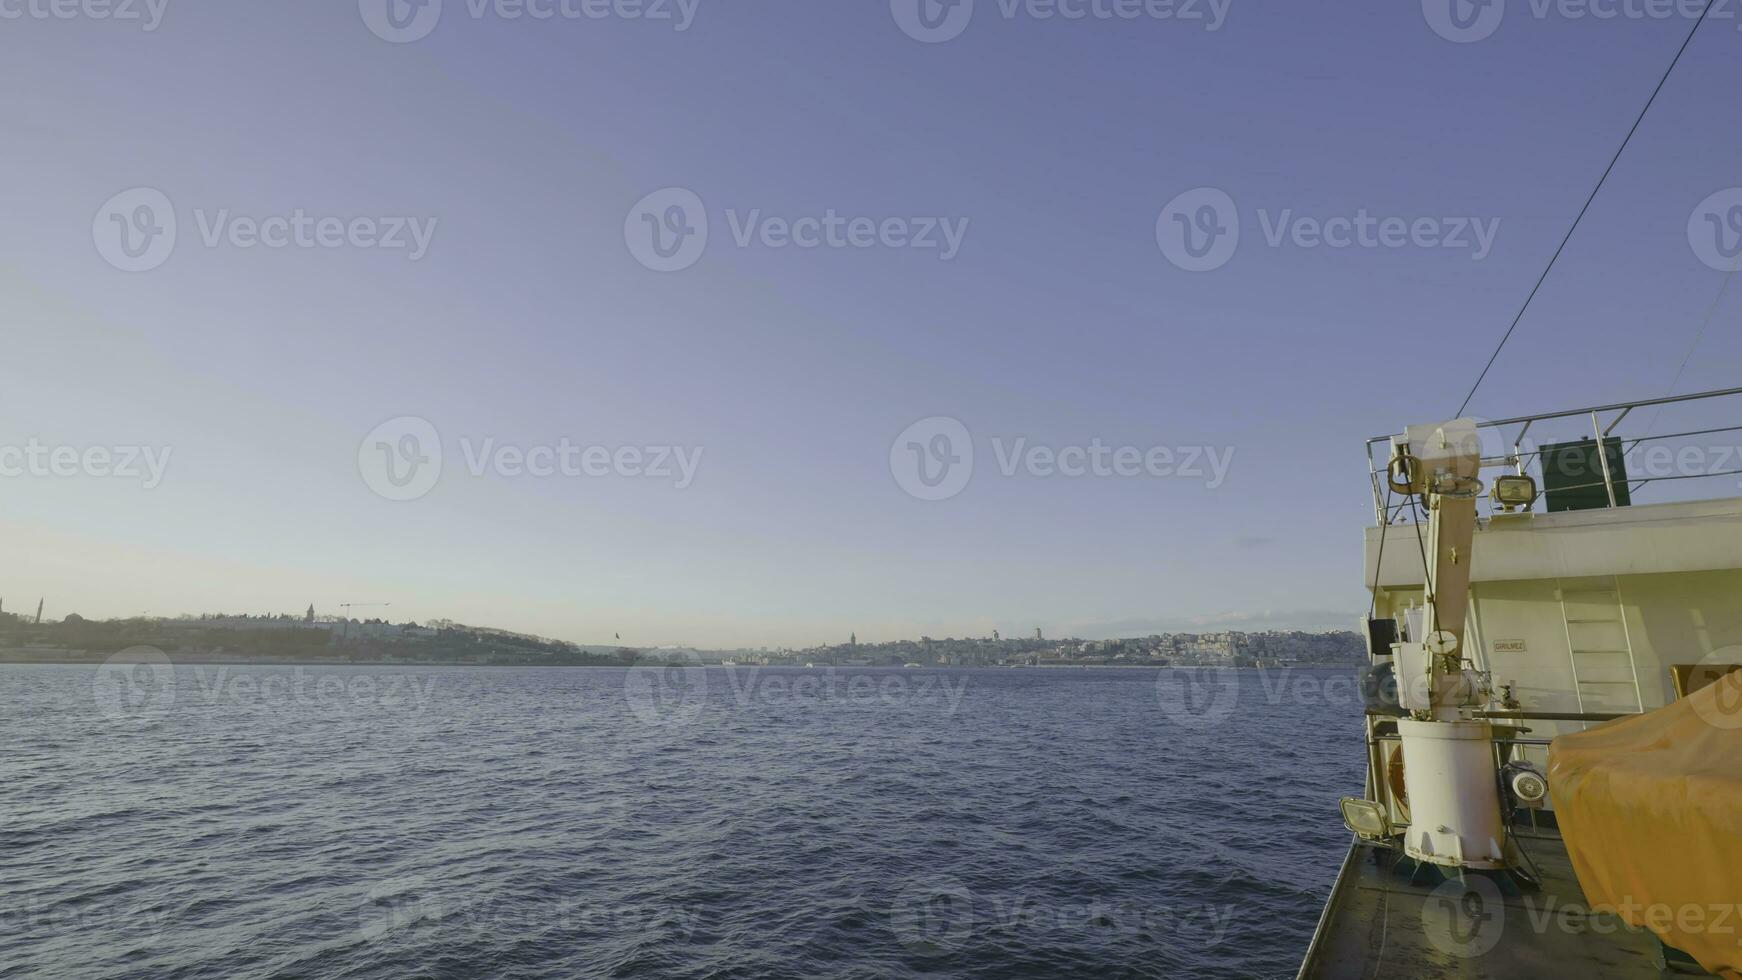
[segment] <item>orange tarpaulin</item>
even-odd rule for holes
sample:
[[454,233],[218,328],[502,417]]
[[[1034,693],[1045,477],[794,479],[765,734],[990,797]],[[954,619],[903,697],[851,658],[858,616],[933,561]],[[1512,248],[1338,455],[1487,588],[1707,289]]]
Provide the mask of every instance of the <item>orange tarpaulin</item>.
[[1742,980],[1742,673],[1735,673],[1659,710],[1553,740],[1549,755],[1551,792],[1562,835],[1588,903],[1595,910],[1612,911],[1631,926],[1650,930],[1666,943],[1694,957],[1708,971],[1733,980]]

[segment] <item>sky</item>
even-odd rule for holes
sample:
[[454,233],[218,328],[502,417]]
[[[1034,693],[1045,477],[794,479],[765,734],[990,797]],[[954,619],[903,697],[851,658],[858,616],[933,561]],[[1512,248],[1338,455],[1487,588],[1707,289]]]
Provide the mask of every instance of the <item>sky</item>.
[[[1635,0],[1352,2],[800,0],[310,0],[0,0],[0,169],[0,597],[8,609],[94,617],[320,610],[369,601],[395,621],[446,618],[589,643],[777,647],[935,635],[1131,635],[1167,629],[1349,628],[1364,607],[1359,542],[1373,509],[1360,447],[1366,437],[1452,416],[1693,22],[1681,11]],[[1741,299],[1722,266],[1742,236],[1742,130],[1731,124],[1742,10],[1723,3],[1692,44],[1468,411],[1490,418],[1729,386],[1742,376]]]

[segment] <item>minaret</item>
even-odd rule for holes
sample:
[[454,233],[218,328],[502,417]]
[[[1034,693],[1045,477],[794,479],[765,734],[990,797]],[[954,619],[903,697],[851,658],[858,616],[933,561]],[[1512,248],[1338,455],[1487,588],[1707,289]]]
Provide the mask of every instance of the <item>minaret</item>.
[[42,618],[44,598],[39,598],[39,604],[36,612],[35,621],[35,625],[40,625]]

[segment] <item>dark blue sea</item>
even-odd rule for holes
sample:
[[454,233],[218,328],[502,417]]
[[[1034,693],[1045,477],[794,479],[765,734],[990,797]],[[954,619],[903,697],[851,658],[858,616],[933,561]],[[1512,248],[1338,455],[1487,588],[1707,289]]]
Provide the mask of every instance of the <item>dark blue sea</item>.
[[1277,977],[1293,975],[1347,844],[1336,799],[1362,790],[1360,707],[1351,669],[1213,671],[1134,669],[435,668],[172,665],[148,652],[138,664],[0,667],[0,977],[308,978]]

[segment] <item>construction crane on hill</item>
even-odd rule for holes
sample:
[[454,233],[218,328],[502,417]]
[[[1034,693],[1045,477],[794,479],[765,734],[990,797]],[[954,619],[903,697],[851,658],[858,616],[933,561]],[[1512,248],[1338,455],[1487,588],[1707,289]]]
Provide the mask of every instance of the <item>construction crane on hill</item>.
[[343,619],[343,629],[342,638],[348,639],[348,631],[351,618],[351,609],[356,608],[385,607],[391,606],[391,602],[350,602],[338,604],[344,610]]

